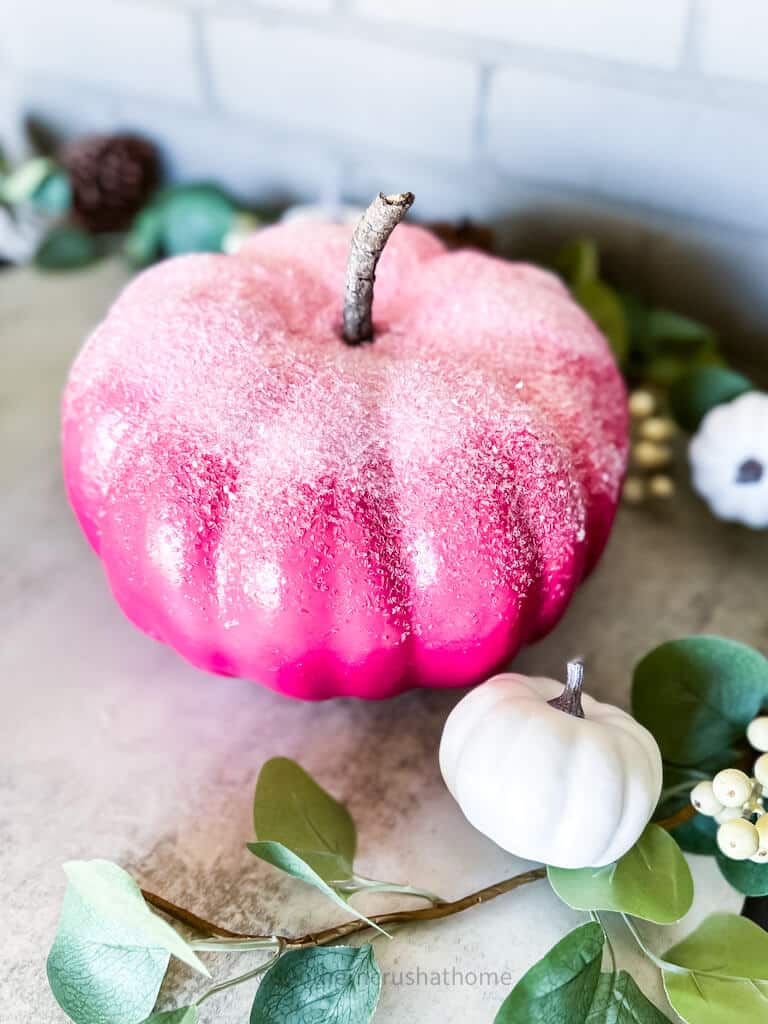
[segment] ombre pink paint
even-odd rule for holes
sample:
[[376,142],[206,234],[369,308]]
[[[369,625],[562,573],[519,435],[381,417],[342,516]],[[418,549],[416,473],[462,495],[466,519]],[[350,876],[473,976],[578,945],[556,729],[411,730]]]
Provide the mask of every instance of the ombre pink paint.
[[468,251],[450,253],[427,231],[403,224],[394,231],[379,265],[374,305],[375,343],[351,349],[340,340],[340,307],[351,228],[304,222],[263,230],[237,256],[197,255],[170,260],[143,273],[126,288],[74,363],[63,405],[64,468],[70,501],[91,544],[101,556],[113,594],[131,621],[205,670],[251,678],[291,696],[318,699],[338,695],[383,698],[414,686],[441,687],[476,683],[554,625],[605,544],[614,516],[627,450],[624,388],[604,339],[555,277],[539,269]]

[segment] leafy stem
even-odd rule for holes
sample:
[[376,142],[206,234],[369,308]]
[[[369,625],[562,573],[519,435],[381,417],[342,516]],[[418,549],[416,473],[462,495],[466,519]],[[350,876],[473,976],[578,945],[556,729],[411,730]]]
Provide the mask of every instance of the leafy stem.
[[381,881],[354,874],[350,879],[333,883],[333,887],[340,893],[352,895],[362,892],[378,892],[395,893],[423,899],[432,904],[440,904],[445,902],[441,897],[428,890],[396,883]]
[[271,957],[270,957],[257,967],[249,971],[216,984],[211,987],[196,1000],[195,1006],[199,1006],[209,998],[223,991],[259,976],[263,974],[272,967],[282,954],[282,948],[278,945]]
[[441,919],[485,903],[525,885],[546,877],[546,869],[542,867],[527,871],[469,894],[457,900],[441,902],[422,908],[381,913],[370,917],[371,924],[360,920],[345,921],[335,926],[301,936],[259,935],[233,932],[203,918],[153,893],[142,890],[145,901],[170,917],[196,930],[207,934],[211,939],[193,943],[195,950],[230,952],[269,948],[276,949],[298,949],[332,944],[351,935],[366,931],[373,925],[383,926]]

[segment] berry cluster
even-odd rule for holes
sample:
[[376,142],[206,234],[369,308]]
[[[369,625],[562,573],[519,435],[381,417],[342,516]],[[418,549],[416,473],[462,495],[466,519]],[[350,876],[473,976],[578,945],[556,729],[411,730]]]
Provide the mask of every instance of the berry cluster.
[[630,394],[628,404],[631,420],[630,469],[625,481],[623,491],[623,501],[632,504],[639,504],[649,499],[668,499],[674,496],[675,486],[669,470],[674,458],[672,443],[677,432],[676,423],[668,417],[659,414],[657,398],[648,390],[636,390]]
[[747,728],[747,737],[751,745],[761,753],[755,762],[752,777],[737,769],[723,769],[710,781],[701,781],[691,790],[690,801],[699,813],[714,818],[718,824],[717,841],[720,850],[727,857],[734,860],[751,860],[757,863],[768,863],[768,816],[765,812],[764,796],[768,794],[768,716],[762,716],[753,720]]

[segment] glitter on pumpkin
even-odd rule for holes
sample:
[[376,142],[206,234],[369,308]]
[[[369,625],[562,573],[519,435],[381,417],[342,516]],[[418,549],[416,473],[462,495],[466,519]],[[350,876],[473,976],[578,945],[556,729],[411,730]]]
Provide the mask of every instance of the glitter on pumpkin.
[[466,685],[477,682],[557,622],[582,576],[595,564],[610,531],[626,457],[626,401],[623,385],[604,339],[556,278],[542,270],[468,251],[447,253],[436,237],[406,224],[395,229],[379,264],[374,305],[375,342],[353,349],[340,341],[340,312],[351,227],[304,223],[281,225],[258,233],[235,256],[195,255],[168,261],[145,272],[129,285],[75,362],[64,399],[64,458],[68,492],[82,526],[102,560],[117,600],[134,623],[205,669],[252,678],[293,696],[320,698],[341,694],[383,698],[412,686]]

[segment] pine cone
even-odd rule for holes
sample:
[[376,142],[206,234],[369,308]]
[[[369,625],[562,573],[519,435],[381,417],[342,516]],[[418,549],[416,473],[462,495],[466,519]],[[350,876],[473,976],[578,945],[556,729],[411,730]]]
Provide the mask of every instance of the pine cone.
[[70,178],[74,216],[84,229],[94,233],[116,231],[126,228],[146,202],[160,181],[160,162],[156,148],[148,141],[130,134],[117,134],[86,137],[67,144],[58,156]]

